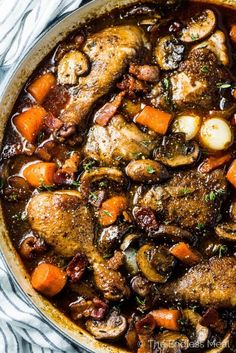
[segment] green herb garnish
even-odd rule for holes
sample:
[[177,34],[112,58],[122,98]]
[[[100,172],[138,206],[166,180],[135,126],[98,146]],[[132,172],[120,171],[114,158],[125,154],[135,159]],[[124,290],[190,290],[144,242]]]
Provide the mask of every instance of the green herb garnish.
[[198,39],[199,39],[199,34],[196,34],[196,35],[192,33],[190,36],[191,36],[191,40],[194,41]]
[[185,195],[189,194],[193,191],[187,188],[182,188],[180,191],[181,194],[184,195]]
[[206,202],[213,201],[216,199],[217,193],[213,191],[209,192],[211,193],[205,195],[205,200]]
[[209,71],[208,67],[207,66],[203,66],[201,69],[201,72],[206,73],[210,72]]
[[95,201],[98,200],[98,195],[96,193],[92,192],[90,192],[91,199]]
[[96,162],[93,160],[92,160],[88,161],[88,162],[83,164],[83,169],[86,171],[90,171],[92,169]]
[[147,166],[147,169],[146,169],[149,174],[154,174],[155,173],[155,169],[151,166]]
[[196,227],[197,229],[201,231],[202,230],[205,228],[205,224],[201,223],[198,223]]
[[232,84],[230,83],[224,83],[220,82],[216,84],[217,88],[222,89],[231,88],[232,86]]
[[108,210],[103,210],[103,213],[108,216],[111,217],[112,217],[111,211],[110,213]]
[[226,245],[215,245],[213,248],[212,252],[214,253],[212,254],[217,254],[218,252],[218,257],[221,258],[226,254],[227,254],[228,250],[228,246]]

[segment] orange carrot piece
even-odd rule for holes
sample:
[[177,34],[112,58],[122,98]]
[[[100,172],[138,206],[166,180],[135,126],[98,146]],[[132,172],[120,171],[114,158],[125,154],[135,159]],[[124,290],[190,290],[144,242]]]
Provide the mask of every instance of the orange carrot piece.
[[114,223],[119,215],[127,208],[127,199],[123,196],[115,196],[111,198],[103,202],[103,203],[99,212],[99,221],[102,226],[108,226]]
[[64,287],[67,279],[66,274],[63,270],[56,266],[48,263],[40,263],[35,269],[31,277],[31,283],[34,289],[45,295],[50,297],[54,296],[60,292]]
[[232,163],[228,170],[227,174],[226,175],[227,180],[236,188],[236,158]]
[[30,185],[31,185],[36,188],[42,186],[42,185],[51,186],[54,184],[54,175],[57,169],[57,167],[55,163],[42,162],[38,162],[36,163],[32,163],[23,168],[23,175]]
[[157,109],[150,106],[145,106],[145,107],[141,112],[135,119],[135,122],[147,127],[156,132],[162,135],[165,135],[167,131],[171,121],[172,117],[172,115],[166,112]]
[[230,33],[230,37],[232,41],[232,42],[236,44],[236,23],[232,25],[231,28]]
[[234,87],[233,94],[234,99],[236,99],[236,89]]
[[198,252],[192,249],[191,249],[189,245],[183,242],[180,242],[171,247],[170,252],[170,253],[184,263],[191,266],[196,264],[200,262],[201,260],[200,254],[198,254]]
[[37,102],[37,103],[41,104],[44,100],[51,89],[52,88],[54,87],[56,83],[56,79],[54,75],[53,74],[49,72],[50,73],[46,73],[39,77],[35,80],[28,86],[27,90],[34,98]]
[[178,331],[180,330],[179,320],[181,319],[181,313],[179,310],[169,309],[157,309],[159,310],[154,310],[149,313],[154,317],[154,319],[158,327],[162,327],[169,330]]
[[44,118],[47,114],[47,113],[43,107],[37,106],[33,106],[26,111],[14,117],[13,122],[18,132],[27,140],[31,143],[35,142],[37,136],[41,129],[43,124]]
[[231,154],[228,153],[219,157],[209,156],[211,157],[206,158],[200,166],[199,169],[200,172],[204,173],[208,173],[213,170],[229,162],[232,157]]

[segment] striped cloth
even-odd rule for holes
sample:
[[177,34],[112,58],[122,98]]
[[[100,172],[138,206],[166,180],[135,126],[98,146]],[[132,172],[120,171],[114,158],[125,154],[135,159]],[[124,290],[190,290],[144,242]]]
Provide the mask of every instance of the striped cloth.
[[[84,352],[80,348],[76,347],[58,332],[51,327],[38,312],[34,310],[25,295],[23,295],[12,279],[8,272],[3,259],[0,254],[0,353],[80,353]],[[79,7],[81,0],[0,0],[0,83],[0,93],[8,78],[8,74],[25,54],[36,40],[39,34],[56,20],[65,14]]]

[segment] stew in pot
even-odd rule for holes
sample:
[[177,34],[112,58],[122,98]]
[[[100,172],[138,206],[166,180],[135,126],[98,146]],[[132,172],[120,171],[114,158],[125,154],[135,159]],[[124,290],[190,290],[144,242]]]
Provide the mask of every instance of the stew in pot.
[[1,154],[1,194],[6,222],[14,244],[31,276],[32,286],[74,321],[81,325],[97,339],[112,342],[138,353],[160,352],[165,353],[194,352],[209,353],[236,352],[236,155],[235,142],[236,110],[236,11],[201,3],[181,4],[172,2],[163,6],[148,2],[119,10],[94,20],[73,32],[46,57],[23,88],[8,123]]

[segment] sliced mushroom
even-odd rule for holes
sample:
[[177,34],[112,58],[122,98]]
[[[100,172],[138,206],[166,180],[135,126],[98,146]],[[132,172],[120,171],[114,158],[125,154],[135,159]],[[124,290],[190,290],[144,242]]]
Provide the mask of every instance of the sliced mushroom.
[[133,234],[128,234],[123,241],[120,247],[121,250],[124,251],[128,249],[136,240],[140,238],[141,235],[140,234],[132,233]]
[[136,258],[138,266],[146,278],[151,282],[164,283],[167,281],[172,271],[172,269],[175,263],[174,256],[170,255],[167,248],[163,246],[157,247],[149,244],[145,244],[138,250]]
[[99,167],[101,168],[97,168],[90,171],[85,171],[82,175],[80,179],[80,190],[82,194],[82,195],[86,196],[87,195],[88,196],[90,185],[93,183],[103,179],[110,179],[118,183],[124,184],[125,182],[125,177],[123,173],[118,169],[117,168]]
[[78,77],[83,75],[87,73],[89,69],[89,63],[86,55],[80,51],[72,50],[64,55],[62,59],[60,61],[58,65],[58,83],[63,85],[68,84],[72,85],[77,83],[77,81]]
[[223,239],[224,240],[232,242],[236,242],[236,223],[232,222],[224,222],[226,223],[219,224],[215,229],[215,231],[219,238]]
[[134,321],[135,320],[131,320],[131,321],[128,328],[127,332],[125,336],[125,339],[129,349],[132,351],[136,351],[137,349],[138,340],[138,336],[135,328]]
[[155,161],[147,159],[148,160],[136,160],[132,161],[127,165],[126,169],[126,173],[132,180],[137,182],[156,183],[166,180],[169,176],[169,174],[165,166]]
[[203,326],[198,322],[201,320],[201,316],[197,313],[195,311],[188,309],[186,309],[183,311],[183,315],[186,320],[195,328],[195,335],[196,339],[195,340],[197,345],[200,346],[205,343],[208,337],[210,332],[208,328],[204,326]]
[[150,284],[150,283],[146,278],[139,274],[139,275],[136,276],[132,278],[131,282],[132,290],[141,297],[145,297],[149,294],[151,289]]
[[179,42],[174,36],[166,36],[162,38],[161,38],[157,44],[154,53],[156,60],[162,70],[172,70],[177,69],[181,61],[182,61],[185,49],[184,45]]
[[100,340],[112,340],[110,341],[116,340],[123,336],[127,328],[127,322],[126,318],[118,313],[118,311],[114,310],[108,317],[107,319],[102,321],[94,320],[87,320],[86,325],[87,330],[97,339]]
[[158,238],[164,237],[164,238],[173,242],[184,240],[190,240],[193,238],[192,234],[188,231],[174,225],[160,225],[158,229],[155,231],[154,236]]
[[185,142],[185,134],[181,133],[177,133],[164,137],[164,138],[161,146],[156,149],[154,153],[156,160],[161,162],[166,165],[172,167],[178,167],[191,164],[195,162],[199,158],[200,150],[198,145],[195,141],[191,141]]
[[224,338],[220,344],[220,346],[218,343],[217,347],[206,351],[203,353],[221,353],[223,352],[229,347],[231,338],[231,333],[228,333]]
[[156,338],[158,343],[158,345],[160,348],[160,353],[164,353],[168,352],[175,353],[179,353],[183,351],[181,350],[186,350],[188,349],[190,344],[189,340],[187,336],[180,333],[174,332],[168,332],[168,331],[163,333],[159,333]]
[[25,236],[20,243],[19,249],[21,256],[29,260],[31,259],[32,260],[36,254],[39,254],[45,252],[47,249],[47,247],[44,241],[41,239],[37,237],[32,233],[30,233]]
[[98,239],[97,246],[98,244],[98,249],[101,253],[103,255],[107,255],[112,253],[116,247],[120,240],[122,236],[122,233],[119,232],[119,227],[117,226],[111,226],[104,229],[103,230]]
[[225,66],[229,65],[229,51],[226,42],[226,38],[224,32],[218,30],[210,36],[210,38],[205,41],[200,43],[193,47],[193,50],[199,48],[205,48],[205,47],[211,50]]
[[197,14],[193,17],[190,20],[187,24],[182,30],[182,34],[180,38],[183,42],[188,43],[189,43],[197,41],[204,39],[212,33],[215,27],[216,23],[216,17],[213,11],[209,9],[207,9],[202,12]]

